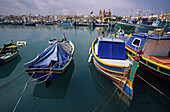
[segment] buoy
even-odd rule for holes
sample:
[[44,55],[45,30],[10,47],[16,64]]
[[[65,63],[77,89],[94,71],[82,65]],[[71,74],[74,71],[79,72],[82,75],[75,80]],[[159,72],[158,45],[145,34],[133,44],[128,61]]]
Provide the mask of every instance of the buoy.
[[91,53],[92,48],[90,46],[89,51],[89,56]]
[[88,63],[90,63],[92,59],[92,56],[94,55],[90,54],[88,61]]

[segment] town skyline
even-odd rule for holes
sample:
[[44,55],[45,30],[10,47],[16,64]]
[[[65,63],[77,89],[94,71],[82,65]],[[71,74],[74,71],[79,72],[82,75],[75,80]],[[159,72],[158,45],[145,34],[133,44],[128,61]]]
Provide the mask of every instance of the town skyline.
[[64,0],[31,0],[27,1],[23,0],[16,0],[14,1],[8,0],[4,1],[1,1],[0,8],[0,15],[27,15],[32,14],[49,15],[89,15],[93,10],[93,15],[98,15],[100,10],[106,10],[106,12],[110,9],[113,15],[121,16],[128,15],[136,16],[137,13],[141,13],[142,16],[153,14],[159,14],[167,12],[170,12],[169,3],[170,5],[170,0],[122,0],[111,0],[105,1],[91,0],[81,0],[77,1],[77,0],[72,1]]

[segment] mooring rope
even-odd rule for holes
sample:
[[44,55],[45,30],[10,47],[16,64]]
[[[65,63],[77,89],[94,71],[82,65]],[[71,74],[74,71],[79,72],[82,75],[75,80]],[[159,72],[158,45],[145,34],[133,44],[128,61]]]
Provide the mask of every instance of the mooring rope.
[[22,92],[18,100],[16,105],[15,106],[13,110],[13,112],[15,112],[16,109],[22,97],[23,93],[24,93],[29,82],[34,74],[34,71],[32,75],[26,83]]
[[[22,86],[15,91],[9,95],[8,96],[8,97],[1,101],[0,104],[1,104],[7,100],[15,95],[18,91],[24,87],[25,87],[25,83],[24,85],[20,85]],[[49,77],[52,72],[50,73],[49,73],[41,77],[35,79],[28,82],[28,84],[32,84],[34,82],[32,81],[37,81],[37,80],[46,76],[48,77],[43,81],[37,83],[35,84],[40,84],[46,81]],[[11,82],[15,79],[22,75],[24,72],[23,72],[18,75],[13,79],[5,84],[1,85],[0,88],[4,87],[6,85],[10,82]],[[35,73],[34,72],[34,74],[35,74]]]
[[50,76],[52,72],[50,71],[47,75],[46,79],[42,81],[36,83],[36,84],[40,84],[46,82]]
[[9,81],[1,85],[0,84],[0,88],[1,88],[9,84],[13,81],[17,79],[17,78],[21,76],[26,72],[24,71],[22,72],[18,75]]
[[117,90],[117,87],[111,96],[102,109],[101,112],[103,112],[107,105],[110,101]]
[[157,88],[152,85],[144,79],[137,74],[138,77],[145,82],[155,90],[167,98],[170,99],[170,97],[169,97],[166,95],[161,91]]
[[98,109],[101,104],[105,101],[108,96],[109,96],[116,86],[114,86],[111,90],[105,97],[96,107],[93,111],[94,112]]

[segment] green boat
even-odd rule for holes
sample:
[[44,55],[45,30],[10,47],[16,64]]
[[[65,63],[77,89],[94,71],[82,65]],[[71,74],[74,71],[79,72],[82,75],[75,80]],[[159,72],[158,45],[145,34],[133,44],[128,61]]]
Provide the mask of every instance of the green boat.
[[11,42],[7,44],[3,44],[5,45],[1,48],[0,49],[0,66],[3,65],[12,60],[19,54],[19,47],[15,44],[17,43]]
[[117,22],[115,25],[115,27],[117,30],[121,28],[122,29],[126,32],[129,33],[133,33],[135,30],[135,24],[124,23],[122,22]]

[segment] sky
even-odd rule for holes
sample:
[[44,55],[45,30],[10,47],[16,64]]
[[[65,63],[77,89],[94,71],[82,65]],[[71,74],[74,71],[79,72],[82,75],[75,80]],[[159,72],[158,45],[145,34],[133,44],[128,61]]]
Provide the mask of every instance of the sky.
[[[43,15],[90,15],[90,12],[93,11],[93,15],[98,15],[100,10],[104,10],[105,8],[106,13],[110,8],[112,15],[120,16],[129,15],[136,16],[136,14],[141,10],[143,17],[144,15],[150,15],[151,13],[156,14],[160,14],[163,12],[170,12],[170,0],[0,0],[0,15],[11,15],[9,14],[18,15],[38,14]],[[146,12],[146,10],[149,10],[148,14]]]

